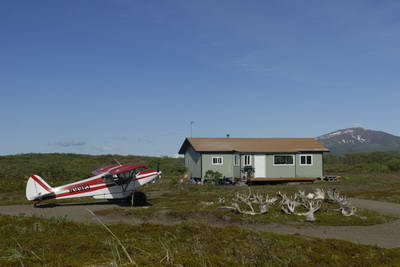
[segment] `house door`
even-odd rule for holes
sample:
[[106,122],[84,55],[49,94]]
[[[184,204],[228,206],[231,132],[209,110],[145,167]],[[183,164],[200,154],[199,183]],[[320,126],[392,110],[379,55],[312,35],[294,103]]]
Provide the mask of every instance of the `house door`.
[[254,155],[254,161],[255,175],[254,173],[255,178],[262,178],[266,177],[266,155]]

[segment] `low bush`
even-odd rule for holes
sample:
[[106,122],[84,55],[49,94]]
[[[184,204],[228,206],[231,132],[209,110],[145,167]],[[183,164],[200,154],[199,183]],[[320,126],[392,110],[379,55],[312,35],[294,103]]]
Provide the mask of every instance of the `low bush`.
[[222,178],[223,174],[217,171],[208,170],[205,174],[205,179],[204,179],[206,183],[211,183],[218,184],[219,180]]
[[395,154],[380,152],[373,152],[369,153],[349,153],[342,156],[328,155],[324,155],[324,159],[325,169],[327,173],[331,172],[366,173],[384,173],[395,172],[400,171],[400,154]]
[[47,179],[54,180],[58,180],[77,179],[90,176],[92,171],[98,168],[108,165],[116,163],[116,160],[122,164],[131,163],[135,164],[140,163],[146,164],[151,168],[155,168],[159,167],[163,174],[169,176],[174,176],[181,175],[186,171],[183,158],[158,157],[110,155],[89,155],[77,154],[55,153],[47,154],[25,154],[5,156],[0,156],[0,178],[17,178],[28,177],[33,174],[37,174]]
[[264,232],[252,231],[233,226],[217,228],[195,223],[186,223],[168,226],[144,224],[139,227],[121,224],[109,226],[115,237],[110,234],[103,226],[91,224],[81,224],[68,221],[48,220],[31,217],[16,217],[0,215],[0,266],[131,266],[129,258],[139,266],[383,266],[398,266],[400,262],[400,249],[385,249],[374,246],[360,245],[344,241],[329,239],[320,239],[295,235],[281,235]]

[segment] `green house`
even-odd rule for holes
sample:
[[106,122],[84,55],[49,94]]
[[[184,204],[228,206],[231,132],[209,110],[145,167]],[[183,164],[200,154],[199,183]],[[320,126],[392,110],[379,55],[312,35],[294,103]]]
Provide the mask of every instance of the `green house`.
[[186,138],[183,143],[178,154],[183,154],[185,159],[185,165],[192,178],[203,179],[207,170],[218,171],[225,177],[247,179],[254,181],[305,180],[314,180],[319,177],[323,177],[323,163],[322,156],[324,152],[329,152],[329,150],[313,138],[228,138]]

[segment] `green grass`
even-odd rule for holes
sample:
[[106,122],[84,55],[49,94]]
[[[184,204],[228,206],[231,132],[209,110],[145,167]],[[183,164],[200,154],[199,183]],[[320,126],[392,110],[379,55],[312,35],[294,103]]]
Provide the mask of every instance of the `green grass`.
[[366,174],[378,174],[396,172],[400,171],[400,153],[369,152],[367,153],[349,153],[341,156],[337,156],[326,154],[325,153],[324,157],[325,170],[329,172],[359,173]]
[[33,174],[37,174],[47,179],[55,181],[60,180],[71,180],[81,179],[89,176],[93,170],[108,165],[116,163],[116,160],[122,164],[129,163],[137,164],[140,163],[145,163],[151,168],[155,168],[159,165],[164,174],[169,175],[179,175],[185,172],[184,162],[182,158],[156,157],[137,156],[131,155],[126,156],[116,155],[93,155],[77,154],[55,153],[48,153],[46,154],[25,154],[4,156],[0,156],[0,177],[19,179],[29,176]]
[[400,189],[387,189],[389,190],[374,191],[358,192],[351,194],[351,195],[355,197],[368,199],[384,201],[398,203],[400,203]]
[[353,197],[369,199],[392,202],[396,203],[400,203],[400,173],[392,173],[390,174],[386,174],[352,175],[346,175],[341,183],[337,184],[336,188],[346,193],[349,197]]
[[[155,168],[159,162],[163,173],[163,178],[151,187],[157,187],[161,184],[162,190],[169,190],[175,193],[171,185],[175,184],[185,170],[182,159],[160,158],[133,156],[105,155],[97,156],[73,154],[55,154],[26,154],[11,156],[0,156],[0,205],[23,204],[29,203],[25,198],[25,189],[27,177],[35,173],[40,175],[52,186],[58,186],[90,176],[90,172],[99,167],[109,164],[113,164],[115,159],[123,163],[146,163]],[[308,190],[316,186],[327,188],[336,188],[350,196],[395,202],[400,203],[399,197],[400,183],[400,172],[380,173],[372,172],[367,169],[352,168],[353,165],[368,164],[373,161],[384,163],[391,162],[399,155],[372,153],[365,154],[355,154],[342,157],[326,156],[326,169],[333,174],[340,175],[345,178],[339,183],[322,183],[295,185],[254,186],[252,187],[274,195],[278,190],[294,192],[299,189]],[[227,192],[241,189],[237,187],[220,187],[199,186],[192,190],[192,194],[203,193],[210,193]],[[340,168],[341,164],[347,165],[347,169]],[[74,202],[79,200],[67,200]]]
[[[189,220],[207,223],[279,223],[317,225],[330,225],[334,226],[355,225],[369,225],[386,223],[394,220],[395,218],[379,214],[376,212],[363,209],[359,209],[355,216],[346,217],[341,215],[337,205],[328,203],[323,203],[320,210],[315,214],[317,221],[313,222],[304,222],[305,217],[294,215],[287,215],[280,210],[280,205],[276,205],[270,206],[268,214],[252,216],[234,213],[230,210],[222,209],[223,204],[218,203],[218,197],[223,196],[227,201],[227,205],[231,205],[229,201],[233,196],[233,192],[239,190],[244,193],[248,193],[247,188],[204,186],[191,186],[187,185],[174,188],[164,192],[158,192],[152,187],[147,187],[149,199],[148,200],[151,205],[143,208],[132,208],[128,207],[108,208],[96,212],[96,214],[104,216],[121,216],[127,219],[130,218],[146,222],[163,222],[167,223],[173,221],[177,222]],[[269,188],[262,187],[253,189],[253,191],[264,194],[268,194]],[[213,205],[206,205],[207,202],[213,202]],[[296,209],[301,212],[302,206]]]
[[[385,249],[374,246],[359,245],[344,241],[303,237],[296,235],[279,235],[270,233],[249,231],[233,226],[218,228],[211,227],[203,224],[189,223],[184,223],[173,226],[168,226],[145,224],[139,226],[119,225],[110,226],[115,235],[119,238],[133,260],[140,266],[246,266],[250,265],[265,266],[377,266],[381,265],[392,266],[400,264],[400,249]],[[0,266],[85,266],[116,263],[121,265],[128,263],[128,259],[123,253],[121,248],[106,230],[100,225],[74,223],[62,218],[54,218],[49,220],[31,217],[16,217],[0,215]]]
[[51,186],[59,186],[68,183],[77,181],[92,176],[91,172],[96,169],[108,165],[115,164],[115,159],[123,164],[128,163],[145,163],[151,168],[157,168],[158,164],[164,175],[168,176],[171,180],[177,180],[177,176],[182,175],[185,171],[183,159],[178,159],[166,157],[125,156],[117,155],[98,155],[100,156],[77,154],[53,153],[47,154],[24,154],[18,155],[0,156],[0,205],[23,204],[29,203],[25,198],[25,190],[27,178],[33,174],[39,175]]
[[[253,217],[236,214],[226,210],[219,209],[217,204],[210,207],[199,205],[200,202],[218,201],[218,196],[223,196],[227,199],[237,191],[247,193],[247,187],[227,186],[217,186],[207,185],[203,186],[193,185],[173,185],[170,177],[165,176],[155,184],[147,185],[141,188],[150,197],[151,207],[147,209],[126,209],[122,208],[117,211],[113,211],[114,215],[120,214],[126,216],[137,216],[143,221],[149,221],[157,217],[160,213],[171,219],[181,220],[192,219],[207,221],[212,220],[235,223],[239,222],[262,223],[276,222],[283,223],[303,223],[304,217],[299,216],[289,216],[283,213],[277,208],[272,207],[267,215]],[[326,189],[335,188],[349,196],[396,202],[400,203],[399,199],[400,181],[400,175],[394,174],[387,174],[383,175],[361,175],[345,176],[340,183],[331,183],[323,182],[311,184],[289,185],[270,185],[252,186],[252,191],[264,194],[275,195],[278,190],[292,194],[299,189],[310,191],[317,187]],[[342,216],[336,211],[332,211],[333,207],[325,210],[324,206],[316,215],[317,221],[312,224],[319,225],[367,225],[383,223],[394,220],[391,217],[383,216],[371,211],[359,210],[357,216],[347,217]],[[0,205],[23,204],[32,204],[25,199],[25,181],[21,179],[9,179],[0,179]],[[62,201],[48,201],[60,203],[65,202],[96,201],[91,198],[83,199],[70,199]],[[63,180],[54,180],[48,182],[58,185],[72,181],[67,179]]]
[[[32,202],[27,200],[25,194],[27,178],[13,179],[15,178],[4,178],[0,180],[0,205],[5,205],[28,204],[32,204]],[[58,186],[72,182],[77,180],[69,179],[58,179],[54,183],[54,179],[45,179],[51,186]],[[62,202],[68,202],[89,201],[93,201],[93,198],[87,198],[83,199],[75,199],[52,201],[48,201],[45,203]]]
[[[357,216],[345,217],[340,215],[331,204],[324,205],[316,215],[317,221],[312,223],[304,223],[304,217],[284,215],[279,209],[272,207],[266,216],[245,216],[221,209],[217,205],[205,206],[201,202],[217,201],[219,196],[227,198],[237,191],[247,193],[247,187],[227,186],[217,186],[175,185],[182,172],[182,160],[163,158],[161,168],[165,175],[155,184],[146,185],[141,189],[148,194],[151,206],[143,208],[128,208],[106,209],[97,213],[105,216],[109,215],[137,218],[142,222],[154,222],[158,224],[113,225],[109,226],[126,247],[129,254],[139,266],[205,266],[249,266],[379,266],[400,266],[400,249],[384,249],[373,246],[364,246],[344,241],[304,237],[299,235],[280,235],[269,233],[252,231],[234,225],[260,224],[274,222],[301,225],[369,225],[393,221],[391,217],[383,216],[371,211],[359,210]],[[112,263],[124,266],[128,261],[121,248],[108,232],[100,225],[74,223],[63,217],[55,217],[48,219],[21,216],[15,217],[0,215],[0,266],[108,266]],[[143,157],[95,156],[64,154],[29,154],[23,155],[0,157],[0,205],[25,204],[25,178],[34,173],[41,174],[53,187],[87,177],[92,169],[111,163],[114,157],[123,163],[142,161],[155,165],[159,159]],[[341,174],[345,179],[336,183],[322,183],[291,185],[274,185],[252,186],[252,191],[264,194],[275,195],[277,191],[292,193],[300,189],[310,191],[317,186],[326,189],[335,188],[349,196],[368,198],[400,203],[400,173],[358,173],[353,170]],[[209,226],[219,221],[232,226],[217,228]],[[89,199],[64,200],[64,202],[86,201]],[[172,222],[179,224],[171,226],[165,225]]]

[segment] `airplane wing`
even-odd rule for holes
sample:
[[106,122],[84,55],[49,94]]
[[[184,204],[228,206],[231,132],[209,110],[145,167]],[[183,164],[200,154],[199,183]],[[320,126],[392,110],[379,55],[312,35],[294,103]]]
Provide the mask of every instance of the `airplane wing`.
[[144,164],[125,164],[123,165],[119,165],[119,167],[117,168],[115,168],[109,171],[111,175],[112,174],[117,174],[130,171],[133,170],[141,168],[148,168],[148,166]]
[[148,168],[148,166],[144,164],[122,164],[124,165],[112,164],[114,165],[109,165],[102,168],[97,169],[92,172],[92,174],[97,175],[108,172],[110,172],[110,174],[117,174],[133,170],[140,168]]
[[108,172],[109,171],[114,168],[119,167],[117,166],[122,166],[118,164],[112,164],[114,165],[110,165],[94,170],[92,173],[92,174],[97,175]]

